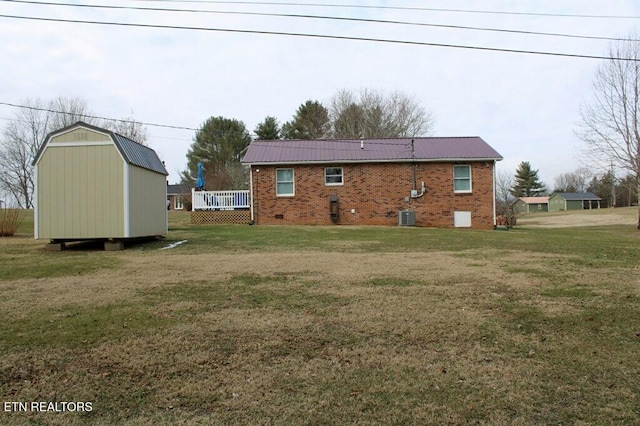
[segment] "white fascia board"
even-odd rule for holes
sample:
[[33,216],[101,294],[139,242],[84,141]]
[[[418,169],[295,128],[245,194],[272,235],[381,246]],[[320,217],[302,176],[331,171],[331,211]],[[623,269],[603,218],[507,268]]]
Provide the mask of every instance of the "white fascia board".
[[38,240],[39,236],[39,211],[38,204],[39,206],[38,199],[38,164],[34,168],[34,190],[32,195],[33,199],[34,217],[34,239]]
[[130,202],[129,195],[130,197],[129,176],[129,164],[125,161],[123,165],[123,181],[124,212],[124,236],[128,239],[130,236]]

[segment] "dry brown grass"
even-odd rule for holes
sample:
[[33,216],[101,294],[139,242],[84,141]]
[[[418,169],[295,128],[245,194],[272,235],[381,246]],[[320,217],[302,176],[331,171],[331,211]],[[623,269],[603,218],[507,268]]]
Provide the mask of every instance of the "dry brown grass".
[[[627,336],[610,336],[618,341],[608,347],[588,341],[602,339],[612,325],[596,312],[628,297],[636,303],[640,295],[637,277],[628,281],[629,270],[607,269],[604,290],[601,278],[570,263],[571,257],[514,252],[508,257],[472,250],[457,253],[352,253],[298,252],[183,255],[171,252],[119,253],[119,268],[76,277],[16,280],[0,283],[0,308],[14,329],[33,336],[34,331],[17,320],[59,330],[58,335],[35,346],[19,338],[3,343],[1,364],[3,401],[93,401],[91,414],[1,413],[10,423],[44,422],[54,424],[110,423],[253,424],[310,424],[377,423],[448,424],[475,423],[498,424],[631,422],[638,414],[637,341]],[[88,326],[97,320],[110,330],[106,336],[64,336],[65,327]],[[567,281],[578,284],[577,291],[594,296],[583,299],[561,289]],[[565,265],[557,275],[549,273],[549,264]],[[619,352],[616,348],[636,344],[636,350]],[[93,314],[107,309],[110,315]]]
[[638,223],[638,207],[623,207],[621,208],[608,208],[577,211],[543,212],[537,212],[523,215],[518,217],[518,226],[536,227],[545,228],[558,228],[573,227],[621,225],[634,226]]
[[0,208],[0,237],[5,237],[14,235],[18,229],[21,223],[23,214],[21,209]]

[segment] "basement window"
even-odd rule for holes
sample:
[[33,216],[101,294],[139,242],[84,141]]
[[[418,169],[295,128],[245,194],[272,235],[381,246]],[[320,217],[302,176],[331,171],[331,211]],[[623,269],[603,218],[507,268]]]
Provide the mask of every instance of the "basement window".
[[454,193],[472,193],[471,174],[471,165],[456,165],[453,170],[454,178]]
[[343,185],[343,167],[329,167],[325,169],[325,185],[330,186]]
[[294,175],[294,169],[276,169],[276,196],[295,196]]

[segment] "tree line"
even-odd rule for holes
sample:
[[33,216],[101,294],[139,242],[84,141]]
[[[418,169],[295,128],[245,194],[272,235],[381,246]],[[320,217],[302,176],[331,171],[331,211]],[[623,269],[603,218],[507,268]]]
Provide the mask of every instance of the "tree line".
[[47,134],[70,125],[78,121],[108,129],[143,144],[147,144],[147,131],[145,126],[130,117],[126,117],[120,120],[101,119],[96,117],[89,108],[86,100],[79,98],[57,97],[48,101],[37,98],[23,100],[23,107],[18,110],[3,129],[0,139],[0,187],[10,195],[20,208],[33,208],[34,180],[34,172],[32,164],[39,148]]
[[550,190],[539,178],[537,169],[533,169],[529,161],[523,161],[518,166],[514,175],[504,171],[496,173],[496,195],[497,209],[499,214],[507,215],[513,202],[518,198],[527,197],[547,196],[559,192],[590,192],[601,198],[601,205],[605,207],[626,207],[638,204],[637,180],[633,174],[628,172],[622,177],[617,177],[613,170],[602,173],[595,173],[586,167],[581,167],[572,172],[563,173],[555,177],[553,186]]
[[[255,140],[305,140],[384,137],[416,137],[429,135],[433,126],[433,115],[410,96],[397,91],[387,94],[370,89],[363,89],[359,93],[343,89],[336,92],[327,106],[316,100],[308,100],[299,106],[290,120],[281,124],[275,116],[268,116],[254,128]],[[187,154],[187,169],[180,174],[182,183],[193,186],[197,178],[197,165],[200,161],[204,165],[206,186],[209,190],[239,189],[246,188],[248,184],[245,171],[240,162],[250,142],[254,139],[242,121],[219,116],[208,118],[196,133],[194,140]]]

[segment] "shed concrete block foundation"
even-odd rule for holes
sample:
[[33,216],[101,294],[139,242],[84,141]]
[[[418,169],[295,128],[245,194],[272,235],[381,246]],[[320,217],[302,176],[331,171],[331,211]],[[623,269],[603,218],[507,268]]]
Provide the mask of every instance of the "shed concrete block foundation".
[[63,251],[65,248],[65,243],[58,242],[54,243],[53,242],[46,245],[46,249],[50,251]]
[[123,250],[124,248],[124,242],[122,241],[106,241],[104,244],[104,250],[107,251],[116,251]]

